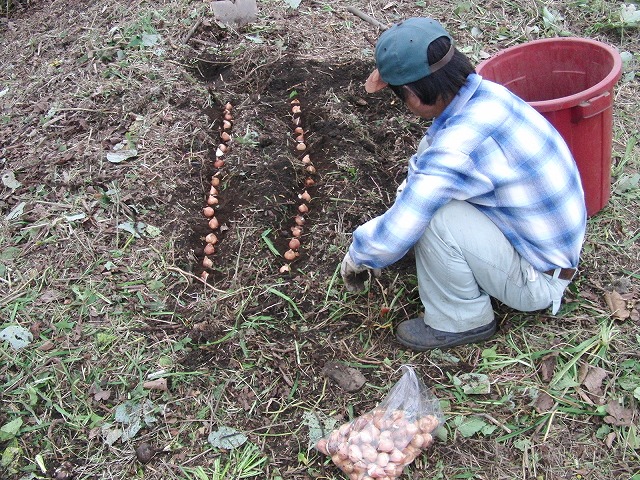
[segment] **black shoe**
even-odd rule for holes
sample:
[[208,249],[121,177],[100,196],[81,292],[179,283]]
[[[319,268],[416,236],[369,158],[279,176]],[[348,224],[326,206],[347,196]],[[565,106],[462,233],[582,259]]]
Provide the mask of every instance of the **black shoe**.
[[496,332],[496,321],[494,320],[487,325],[463,332],[456,333],[440,331],[427,326],[422,318],[414,318],[403,322],[398,325],[396,329],[396,335],[398,342],[405,346],[417,351],[424,351],[437,348],[443,349],[459,345],[478,342],[489,338]]

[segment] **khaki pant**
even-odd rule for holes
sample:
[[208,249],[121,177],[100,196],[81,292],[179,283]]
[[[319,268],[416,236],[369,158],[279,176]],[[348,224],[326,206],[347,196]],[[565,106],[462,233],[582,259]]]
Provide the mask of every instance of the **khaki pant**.
[[428,229],[414,247],[420,298],[425,308],[425,323],[435,329],[448,332],[461,332],[483,326],[491,322],[494,316],[491,301],[492,296],[512,308],[522,311],[534,311],[552,307],[554,314],[558,309],[564,292],[570,281],[559,279],[537,271],[516,251],[508,240],[489,218],[469,203],[460,201],[453,201],[440,209],[433,218]]

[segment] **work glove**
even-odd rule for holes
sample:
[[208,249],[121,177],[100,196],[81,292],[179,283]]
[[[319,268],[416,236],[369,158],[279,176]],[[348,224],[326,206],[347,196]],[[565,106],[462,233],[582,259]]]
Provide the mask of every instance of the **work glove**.
[[369,277],[369,271],[370,269],[375,277],[379,277],[381,274],[381,269],[371,269],[364,265],[357,266],[348,251],[347,252],[341,264],[341,273],[345,286],[349,292],[355,292],[364,290],[365,286],[365,282]]

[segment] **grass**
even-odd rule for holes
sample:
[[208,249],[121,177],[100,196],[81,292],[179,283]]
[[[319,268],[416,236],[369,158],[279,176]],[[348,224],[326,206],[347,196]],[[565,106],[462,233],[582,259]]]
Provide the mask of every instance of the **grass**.
[[[393,346],[393,325],[420,312],[415,277],[405,265],[392,267],[363,294],[347,294],[340,283],[339,264],[354,226],[384,208],[393,198],[392,172],[401,169],[421,127],[391,105],[378,117],[363,114],[375,104],[354,107],[347,95],[361,95],[355,86],[334,84],[324,92],[312,92],[307,86],[312,61],[329,64],[337,80],[334,52],[371,63],[371,48],[359,35],[375,36],[368,26],[343,15],[340,5],[304,5],[302,14],[266,1],[260,25],[250,30],[251,37],[215,26],[199,6],[176,0],[150,6],[137,2],[66,10],[55,2],[45,18],[6,2],[0,8],[19,29],[3,32],[2,57],[12,59],[0,75],[0,146],[0,161],[25,185],[2,191],[0,229],[0,330],[17,324],[32,334],[31,344],[20,350],[0,345],[0,477],[11,479],[51,478],[59,469],[70,469],[77,478],[221,479],[226,478],[343,478],[328,459],[309,447],[304,413],[319,413],[343,423],[376,406],[397,379],[397,366],[413,363],[439,396],[446,421],[443,437],[407,471],[435,478],[638,478],[640,367],[636,353],[639,341],[633,321],[615,321],[601,294],[616,287],[637,311],[638,260],[637,175],[639,167],[636,78],[620,84],[616,101],[612,198],[606,208],[590,221],[582,269],[559,315],[521,314],[496,306],[502,332],[484,345],[419,355]],[[312,152],[324,171],[325,189],[313,197],[312,221],[303,245],[308,260],[289,276],[275,276],[286,206],[276,192],[253,197],[252,187],[287,173],[258,169],[284,157],[286,117],[273,115],[294,91],[311,113],[310,130],[329,147]],[[202,285],[195,270],[202,185],[208,183],[198,168],[207,164],[210,144],[214,144],[216,124],[208,112],[221,98],[238,104],[234,153],[243,164],[243,195],[225,213],[229,219],[215,284]],[[558,30],[544,23],[542,5],[510,0],[497,7],[471,2],[428,6],[447,21],[474,60],[536,35],[556,35]],[[545,2],[565,20],[556,27],[616,42],[622,49],[637,52],[636,32],[619,23],[617,2]],[[188,67],[203,55],[241,58],[228,84],[215,78],[206,84],[192,77]],[[325,361],[334,358],[363,372],[367,380],[360,393],[341,392],[320,373]],[[275,97],[264,88],[288,50],[297,60],[286,72],[301,77]],[[209,435],[224,426],[246,433],[248,440],[233,450],[211,446]],[[104,160],[112,139],[137,145],[141,156],[115,166]],[[383,159],[359,149],[359,139],[377,145],[385,128],[395,136]],[[417,1],[401,13],[393,7],[375,14],[390,21],[402,13],[424,13],[425,6]],[[156,450],[149,464],[139,461],[135,449],[145,442]],[[196,20],[202,22],[190,47],[180,42]],[[345,22],[351,25],[349,39],[339,35]],[[376,184],[367,192],[359,187],[372,177]],[[330,134],[319,130],[332,121],[337,127]],[[167,390],[151,386],[158,379],[166,380]],[[140,221],[157,229],[135,229]]]

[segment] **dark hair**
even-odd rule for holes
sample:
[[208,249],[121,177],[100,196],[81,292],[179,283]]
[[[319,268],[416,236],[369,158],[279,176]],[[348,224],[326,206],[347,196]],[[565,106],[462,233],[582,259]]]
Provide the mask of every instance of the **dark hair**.
[[[468,75],[475,72],[474,68],[469,59],[462,53],[454,48],[454,54],[450,61],[444,66],[432,74],[406,85],[420,100],[424,104],[433,105],[441,98],[446,101],[452,99],[466,81]],[[451,43],[449,39],[443,36],[433,41],[429,46],[427,52],[428,61],[430,65],[435,63],[444,57],[450,48]],[[403,85],[390,85],[391,90],[404,102],[406,98],[406,91]]]

